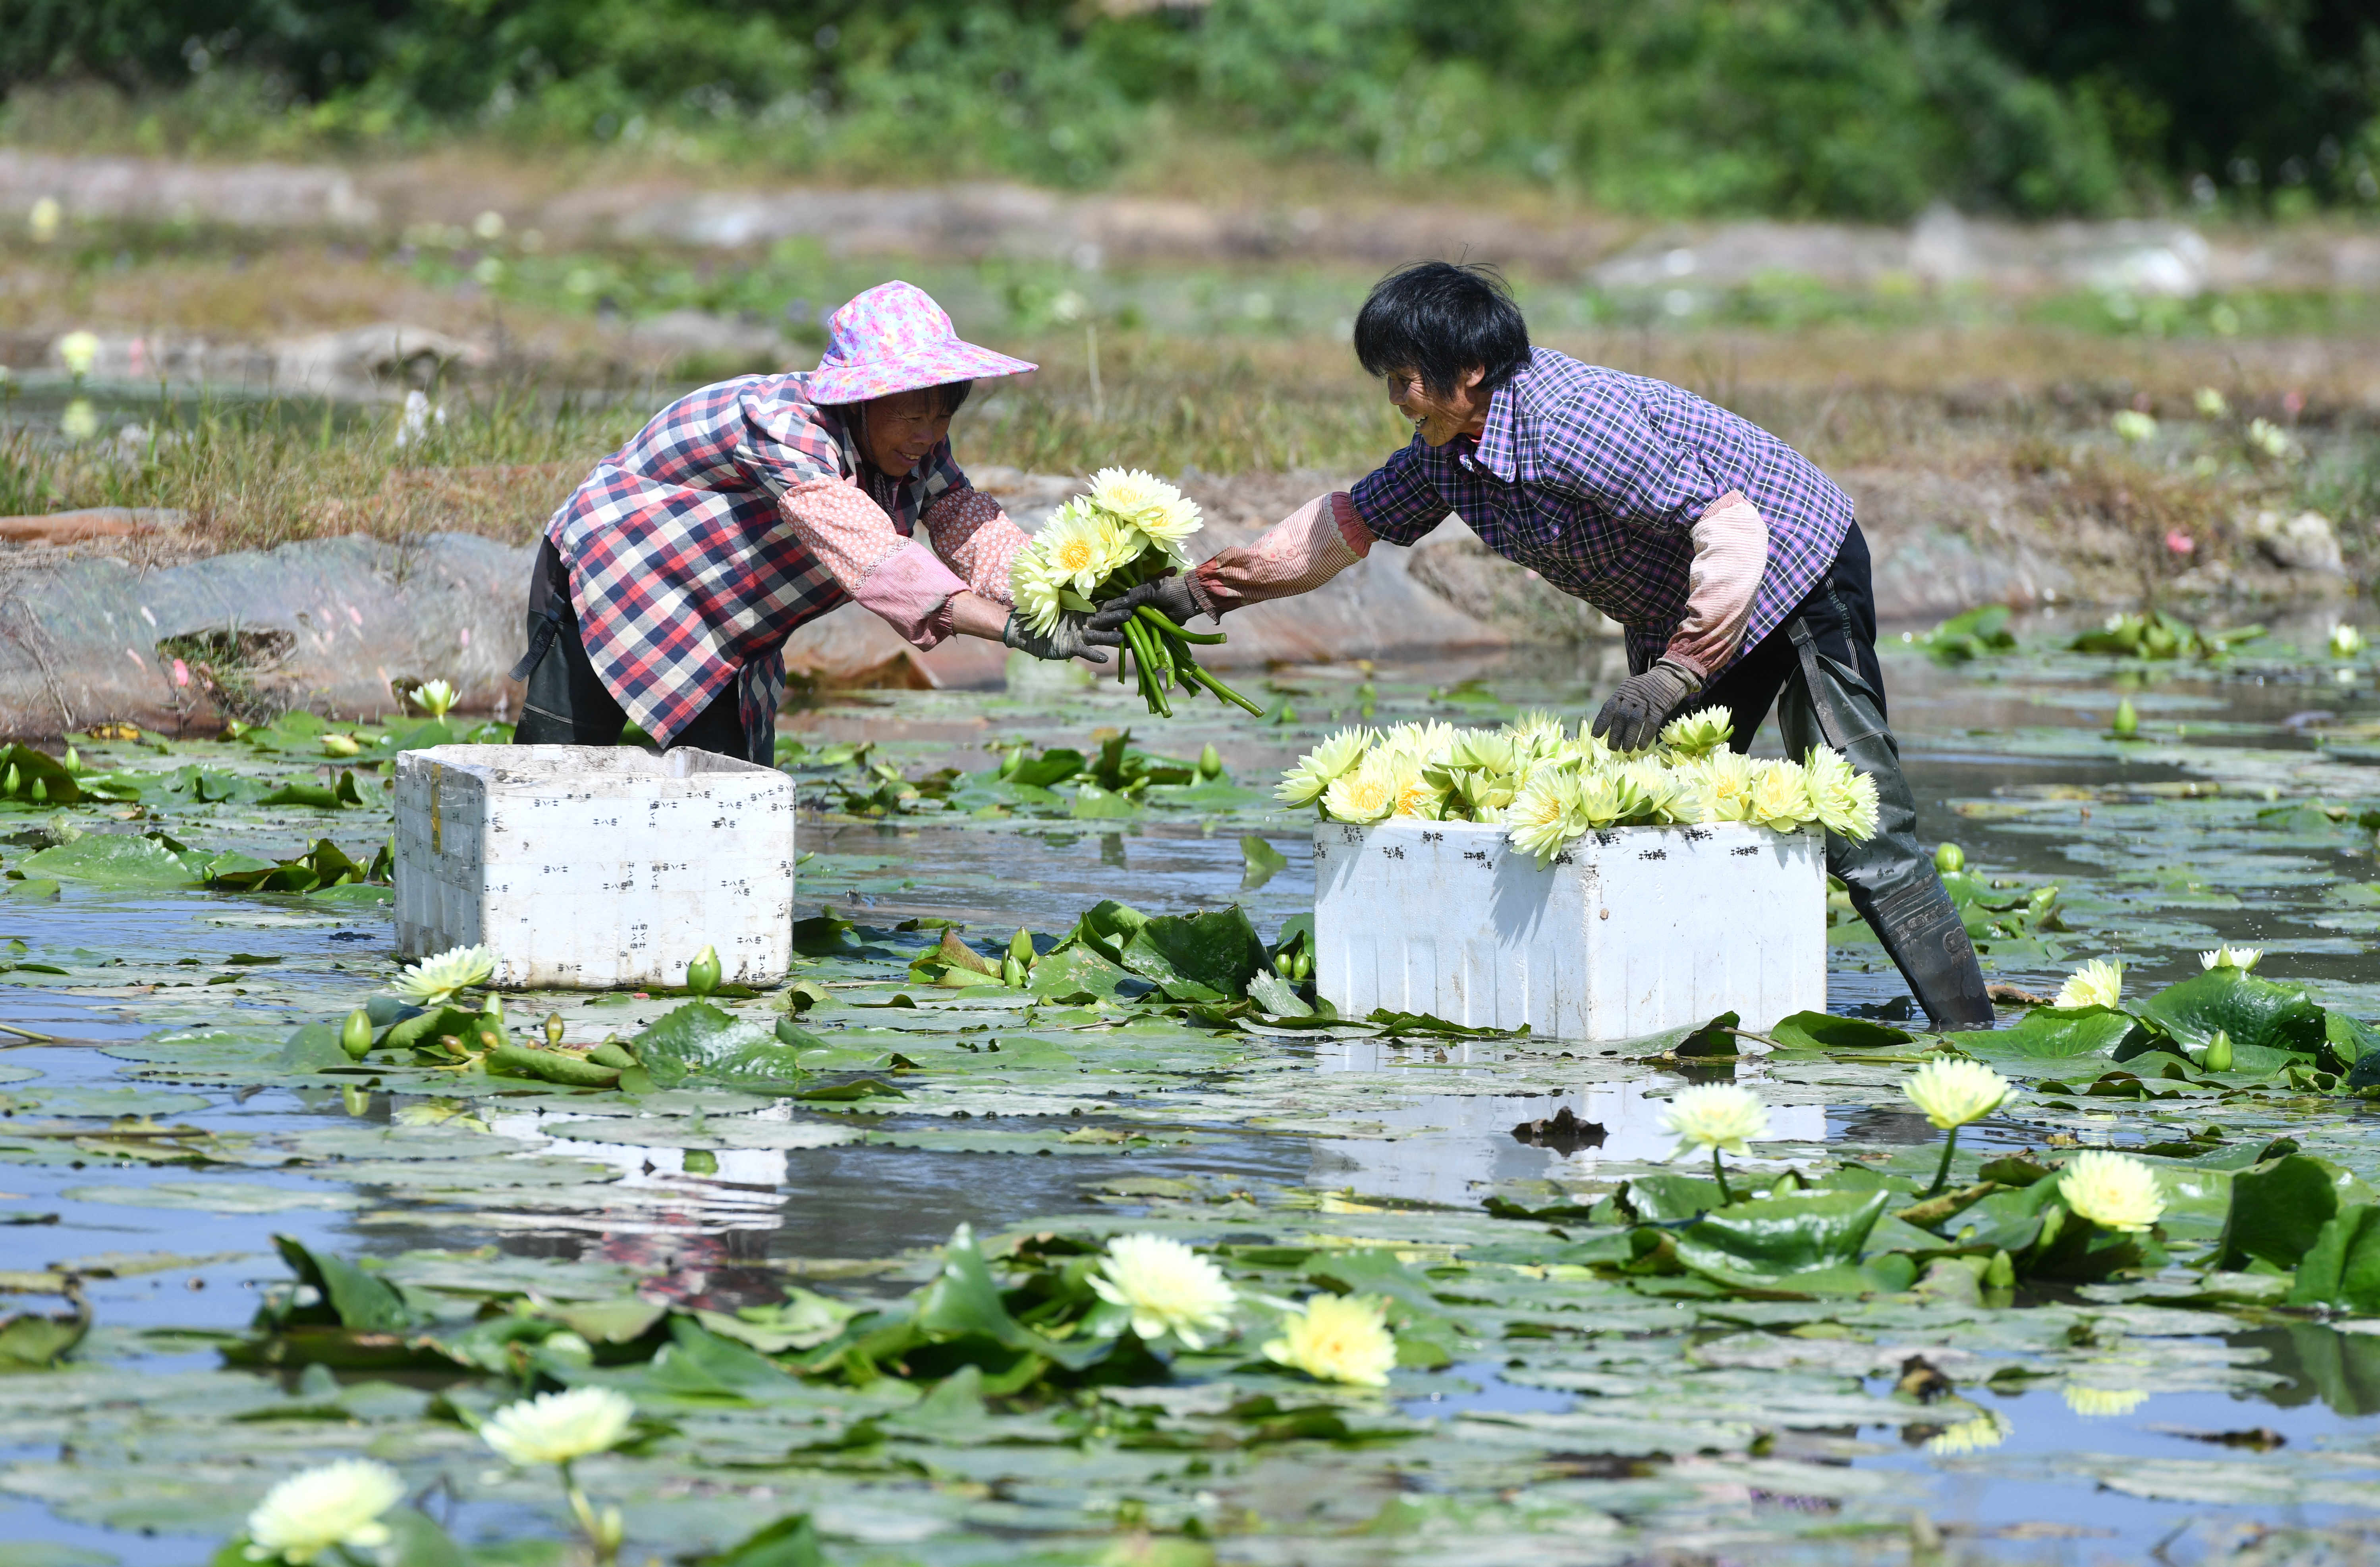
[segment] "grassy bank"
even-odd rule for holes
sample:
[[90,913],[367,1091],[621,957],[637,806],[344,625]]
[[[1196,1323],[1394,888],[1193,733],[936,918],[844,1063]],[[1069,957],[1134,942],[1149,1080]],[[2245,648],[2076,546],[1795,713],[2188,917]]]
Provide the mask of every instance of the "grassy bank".
[[[2380,505],[2380,436],[2350,393],[2352,379],[2291,378],[2288,345],[2111,344],[2044,329],[1888,334],[1836,329],[1792,333],[1578,333],[1553,339],[1580,356],[1679,381],[1747,415],[1834,469],[1888,470],[2007,489],[2055,528],[2059,516],[2092,518],[2152,542],[2177,529],[2201,541],[2197,561],[2238,546],[2239,528],[2260,510],[2319,510],[2335,522],[2353,561],[2370,559]],[[168,507],[187,512],[202,548],[256,548],[315,535],[361,532],[389,538],[444,528],[527,540],[587,469],[679,388],[659,381],[578,396],[525,379],[440,385],[429,396],[443,416],[409,433],[395,404],[357,410],[276,401],[91,404],[100,432],[80,443],[57,440],[57,402],[16,404],[0,443],[0,513],[105,505]],[[1112,463],[1213,476],[1305,469],[1351,475],[1372,466],[1404,439],[1404,428],[1338,344],[1318,338],[1232,343],[1139,334],[1101,337],[1095,381],[1087,331],[1016,341],[1044,368],[1028,382],[988,385],[961,416],[953,436],[964,464],[1076,474]],[[2115,413],[2148,413],[2155,428],[2129,440],[2114,428]],[[2199,406],[2202,392],[2219,393],[2219,412]]]

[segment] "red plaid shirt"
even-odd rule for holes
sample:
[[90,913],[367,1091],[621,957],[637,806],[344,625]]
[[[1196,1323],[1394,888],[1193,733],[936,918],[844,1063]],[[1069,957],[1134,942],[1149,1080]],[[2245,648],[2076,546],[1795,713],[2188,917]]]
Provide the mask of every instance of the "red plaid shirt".
[[545,532],[569,568],[573,603],[590,663],[633,721],[663,743],[686,727],[735,680],[752,757],[765,765],[785,682],[783,645],[795,629],[846,602],[849,596],[803,538],[780,501],[788,488],[822,480],[856,481],[903,536],[938,500],[968,488],[946,440],[905,477],[888,479],[862,462],[855,440],[833,408],[812,404],[804,394],[805,373],[740,378],[699,390],[667,407],[624,446],[602,461],[552,517]]

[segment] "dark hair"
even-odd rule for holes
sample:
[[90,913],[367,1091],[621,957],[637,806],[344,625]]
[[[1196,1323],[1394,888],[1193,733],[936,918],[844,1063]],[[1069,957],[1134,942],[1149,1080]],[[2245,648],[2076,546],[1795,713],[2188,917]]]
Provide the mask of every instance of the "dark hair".
[[[963,380],[926,388],[915,388],[910,391],[926,392],[933,398],[933,411],[938,415],[954,415],[962,408],[971,393],[972,380]],[[858,409],[867,402],[878,399],[867,399],[860,402],[833,405],[847,422],[856,422]],[[905,392],[893,392],[883,395],[897,396],[909,394]]]
[[1499,271],[1487,264],[1430,261],[1406,266],[1388,275],[1373,287],[1354,321],[1354,346],[1365,371],[1378,377],[1410,370],[1433,392],[1443,396],[1474,367],[1484,370],[1483,389],[1500,386],[1528,363],[1530,349],[1525,322]]

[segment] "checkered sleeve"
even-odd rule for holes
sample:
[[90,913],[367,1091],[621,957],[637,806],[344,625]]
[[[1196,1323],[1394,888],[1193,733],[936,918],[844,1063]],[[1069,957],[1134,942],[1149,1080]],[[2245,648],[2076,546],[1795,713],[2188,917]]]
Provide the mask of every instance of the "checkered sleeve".
[[951,566],[978,596],[1012,605],[1011,567],[1017,552],[1029,537],[1007,515],[996,500],[963,483],[946,491],[922,518],[936,554]]
[[1526,444],[1536,453],[1536,477],[1546,488],[1634,526],[1668,532],[1688,531],[1732,486],[1713,474],[1698,451],[1670,441],[1654,424],[1623,380],[1599,377],[1577,397],[1538,413],[1538,439]]
[[1351,496],[1361,524],[1373,537],[1409,547],[1434,529],[1451,510],[1427,476],[1420,454],[1421,443],[1417,436],[1415,442],[1392,454],[1382,466],[1357,482]]

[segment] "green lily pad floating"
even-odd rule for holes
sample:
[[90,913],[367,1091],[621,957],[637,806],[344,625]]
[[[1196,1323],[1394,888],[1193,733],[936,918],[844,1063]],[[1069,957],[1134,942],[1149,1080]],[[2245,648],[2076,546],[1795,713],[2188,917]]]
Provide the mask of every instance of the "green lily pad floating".
[[193,886],[200,878],[175,854],[152,838],[126,834],[89,833],[71,841],[44,849],[26,858],[17,866],[28,874],[126,889],[158,889]]
[[2131,1014],[2118,1009],[2095,1006],[2077,1008],[2036,1007],[2010,1027],[1990,1031],[1955,1032],[1948,1036],[1962,1050],[1983,1059],[2000,1062],[2051,1061],[2079,1057],[2110,1055],[2128,1040],[2146,1039],[2146,1032]]
[[2308,1056],[2319,1055],[2326,1039],[2325,1014],[2301,987],[2280,984],[2228,968],[2212,970],[2161,991],[2138,1008],[2139,1017],[2192,1051],[2203,1050],[2217,1031],[2227,1031],[2235,1046],[2257,1046]]
[[354,1193],[311,1187],[287,1187],[237,1181],[189,1180],[132,1185],[88,1185],[67,1188],[59,1194],[67,1199],[121,1206],[223,1213],[252,1214],[305,1210],[347,1210],[365,1206],[365,1199]]

